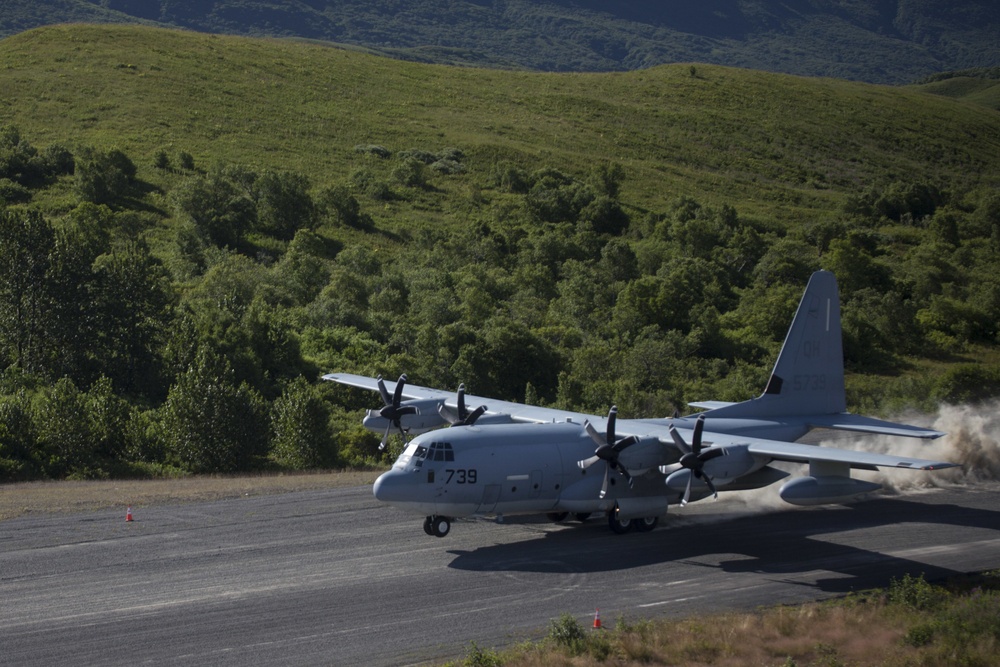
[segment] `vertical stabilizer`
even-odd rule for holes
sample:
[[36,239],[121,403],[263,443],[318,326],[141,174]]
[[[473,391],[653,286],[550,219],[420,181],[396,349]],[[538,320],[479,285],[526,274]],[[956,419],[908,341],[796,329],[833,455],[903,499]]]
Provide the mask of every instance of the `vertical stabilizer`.
[[838,288],[835,276],[829,271],[817,271],[811,276],[784,342],[764,393],[758,398],[713,410],[711,415],[715,417],[761,417],[835,414],[846,411],[842,339]]

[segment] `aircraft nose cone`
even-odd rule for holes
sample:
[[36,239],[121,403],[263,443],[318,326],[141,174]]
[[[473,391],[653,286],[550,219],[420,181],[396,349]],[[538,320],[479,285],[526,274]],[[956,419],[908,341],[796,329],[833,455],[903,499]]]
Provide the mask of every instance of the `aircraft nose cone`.
[[391,470],[384,473],[377,478],[373,486],[373,493],[376,499],[382,502],[392,502],[401,498],[400,492],[405,473],[395,470]]

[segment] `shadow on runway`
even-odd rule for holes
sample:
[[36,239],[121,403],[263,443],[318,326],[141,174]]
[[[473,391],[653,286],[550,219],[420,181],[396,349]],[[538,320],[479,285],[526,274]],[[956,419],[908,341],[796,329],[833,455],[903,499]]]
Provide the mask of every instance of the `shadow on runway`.
[[[885,584],[891,573],[923,574],[928,580],[938,580],[963,572],[883,553],[940,545],[952,545],[963,539],[979,540],[1000,538],[1000,512],[948,504],[937,504],[891,498],[814,511],[779,511],[672,527],[668,524],[650,533],[613,534],[597,518],[582,526],[546,531],[537,538],[488,546],[469,551],[450,551],[456,556],[449,566],[456,569],[486,572],[502,571],[586,573],[613,572],[672,562],[731,573],[752,573],[793,583],[834,594]],[[872,529],[896,535],[895,543]],[[967,529],[976,529],[971,539]],[[828,572],[834,576],[817,578]],[[816,577],[800,577],[814,572]]]

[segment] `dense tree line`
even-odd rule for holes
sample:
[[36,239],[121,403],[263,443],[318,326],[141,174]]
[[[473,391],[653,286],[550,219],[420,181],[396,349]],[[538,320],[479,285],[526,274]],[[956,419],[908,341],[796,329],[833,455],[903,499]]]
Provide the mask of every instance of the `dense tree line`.
[[[619,198],[628,173],[617,164],[598,164],[587,174],[568,174],[550,166],[497,163],[470,172],[460,150],[394,152],[380,147],[358,146],[366,164],[337,183],[314,185],[306,175],[229,164],[198,171],[185,155],[161,217],[150,213],[134,161],[118,150],[34,148],[12,128],[4,128],[0,141],[0,480],[312,468],[373,462],[378,438],[359,429],[358,410],[373,406],[373,396],[317,382],[321,371],[407,374],[415,383],[452,388],[464,381],[472,392],[602,413],[614,402],[626,416],[671,414],[698,399],[742,400],[760,392],[807,278],[817,268],[833,269],[841,284],[847,362],[853,371],[902,370],[910,357],[950,361],[964,350],[996,347],[1000,315],[1000,197],[988,192],[945,192],[933,183],[888,182],[857,192],[836,215],[791,229],[744,217],[732,206],[711,206],[680,196],[667,211],[638,211]],[[445,196],[432,184],[447,178],[464,178],[492,198],[458,234],[445,229],[380,230],[364,208],[394,199]],[[973,400],[1000,390],[997,365],[954,363],[932,383],[911,388],[906,400]],[[32,194],[55,183],[70,184],[77,201],[62,215],[46,216],[31,205]],[[157,154],[153,167],[172,170],[170,158]]]

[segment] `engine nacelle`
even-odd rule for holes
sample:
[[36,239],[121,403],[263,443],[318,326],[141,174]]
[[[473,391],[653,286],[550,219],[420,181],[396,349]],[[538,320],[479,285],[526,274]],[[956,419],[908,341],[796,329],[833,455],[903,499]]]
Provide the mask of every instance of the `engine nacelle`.
[[[401,416],[399,421],[402,429],[413,435],[425,432],[448,424],[438,411],[438,407],[442,404],[442,399],[416,399],[401,402],[400,407],[411,406],[416,407],[416,413]],[[389,425],[389,421],[381,415],[378,409],[369,410],[362,423],[366,429],[380,433],[385,431]]]
[[667,497],[659,496],[651,497],[629,498],[619,498],[615,507],[617,517],[622,520],[627,520],[650,517],[658,517],[666,514],[668,507]]
[[882,486],[876,483],[839,476],[807,476],[793,479],[783,484],[779,491],[780,497],[785,501],[794,505],[807,506],[826,504],[833,504],[845,501],[862,494],[878,490]]

